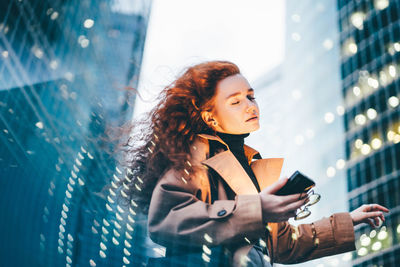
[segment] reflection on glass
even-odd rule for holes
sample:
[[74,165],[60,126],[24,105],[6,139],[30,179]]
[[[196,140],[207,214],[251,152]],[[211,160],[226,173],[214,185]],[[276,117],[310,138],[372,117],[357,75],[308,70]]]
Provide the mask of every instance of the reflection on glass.
[[367,117],[371,120],[375,119],[377,115],[377,113],[375,109],[371,108],[370,107],[367,111]]
[[363,25],[365,17],[365,14],[362,12],[355,12],[350,16],[350,20],[353,25],[354,26],[358,29],[361,30],[363,29]]
[[382,146],[382,142],[381,139],[377,138],[373,138],[375,139],[372,139],[371,144],[372,148],[376,150],[380,148]]
[[389,97],[388,101],[389,105],[393,108],[397,107],[399,104],[399,98],[395,96],[390,96],[392,97]]
[[374,7],[379,10],[382,10],[388,7],[389,5],[389,0],[374,0]]
[[349,57],[347,56],[352,56],[352,55],[356,54],[358,49],[356,44],[354,40],[354,38],[350,37],[352,38],[347,39],[343,44],[342,49],[344,56]]

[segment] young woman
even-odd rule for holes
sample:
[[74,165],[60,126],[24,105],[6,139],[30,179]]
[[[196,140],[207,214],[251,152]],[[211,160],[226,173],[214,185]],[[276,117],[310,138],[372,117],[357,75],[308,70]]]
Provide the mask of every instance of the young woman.
[[295,227],[286,222],[308,201],[307,194],[297,194],[286,196],[278,196],[273,194],[286,184],[287,178],[279,179],[283,158],[262,159],[257,151],[244,144],[244,138],[259,128],[259,111],[253,90],[236,65],[225,61],[211,61],[190,67],[176,80],[162,92],[160,102],[150,114],[150,125],[140,138],[142,145],[131,151],[131,169],[136,177],[130,184],[130,195],[148,216],[148,227],[151,239],[166,247],[166,257],[148,262],[150,266],[203,266],[271,266],[271,262],[288,263],[297,263],[325,256],[354,250],[354,225],[365,222],[373,226],[379,224],[379,219],[384,220],[383,212],[389,211],[378,204],[364,205],[351,212],[338,213],[310,224],[305,224]]

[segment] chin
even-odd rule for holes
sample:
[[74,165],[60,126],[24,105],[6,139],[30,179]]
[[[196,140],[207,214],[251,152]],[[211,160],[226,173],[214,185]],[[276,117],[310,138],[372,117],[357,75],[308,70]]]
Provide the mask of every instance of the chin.
[[256,125],[250,125],[252,126],[247,125],[247,128],[246,126],[245,131],[242,132],[244,133],[250,133],[258,130],[259,128],[260,130],[260,125],[258,124]]
[[260,126],[256,127],[255,127],[249,130],[248,132],[253,132],[259,130]]
[[260,129],[260,125],[257,120],[257,123],[253,125],[252,125],[249,127],[247,128],[251,131],[249,132],[253,132],[259,129]]

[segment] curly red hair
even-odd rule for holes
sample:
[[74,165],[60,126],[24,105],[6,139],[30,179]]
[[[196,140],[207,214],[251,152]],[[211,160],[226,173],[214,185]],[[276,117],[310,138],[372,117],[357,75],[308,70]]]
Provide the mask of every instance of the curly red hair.
[[239,74],[241,70],[234,64],[227,61],[210,61],[188,67],[183,74],[170,85],[164,88],[159,97],[159,102],[149,114],[148,119],[135,124],[136,132],[130,135],[124,145],[127,158],[126,163],[128,170],[129,182],[122,189],[124,193],[137,203],[143,212],[147,213],[152,192],[157,182],[164,172],[172,168],[181,170],[189,168],[188,161],[190,157],[190,146],[198,133],[215,133],[201,118],[201,111],[211,111],[213,107],[213,100],[218,82],[232,75]]

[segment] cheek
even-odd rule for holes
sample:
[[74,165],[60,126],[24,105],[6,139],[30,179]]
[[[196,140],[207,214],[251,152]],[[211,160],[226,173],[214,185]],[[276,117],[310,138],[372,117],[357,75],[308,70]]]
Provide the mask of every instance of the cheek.
[[235,125],[236,124],[241,120],[242,114],[241,110],[240,109],[228,107],[229,108],[219,110],[218,116],[220,121],[222,125],[229,126]]

